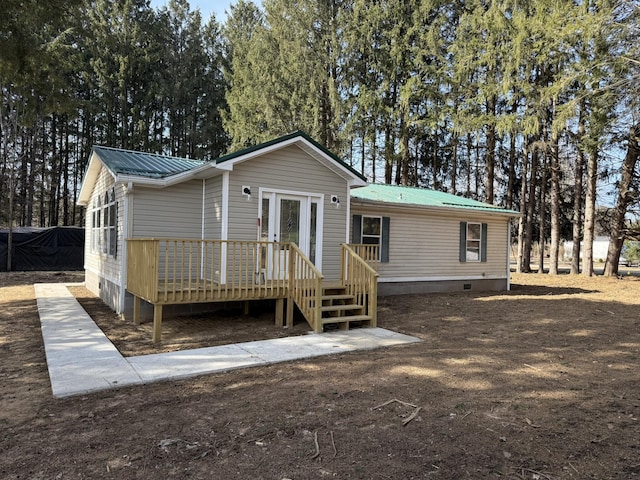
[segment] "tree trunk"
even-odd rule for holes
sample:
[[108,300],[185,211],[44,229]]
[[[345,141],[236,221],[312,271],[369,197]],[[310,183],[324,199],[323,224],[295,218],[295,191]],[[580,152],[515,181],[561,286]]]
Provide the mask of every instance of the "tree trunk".
[[392,180],[394,157],[393,153],[394,149],[392,136],[391,132],[391,128],[388,124],[385,128],[385,144],[384,148],[385,156],[385,184],[391,184]]
[[539,230],[539,249],[538,274],[545,274],[545,262],[546,240],[546,201],[547,169],[546,152],[543,158],[543,162],[540,169],[540,183],[538,205],[539,212],[538,216],[539,218],[538,222]]
[[466,137],[467,166],[467,174],[466,178],[467,182],[466,189],[466,197],[469,198],[471,197],[471,180],[472,158],[472,142],[471,135],[469,132]]
[[[495,168],[496,133],[495,124],[491,123],[487,126],[485,159],[486,179],[486,190],[485,201],[490,204],[494,204],[494,190]],[[486,108],[492,121],[496,116],[496,99],[493,95],[486,103]]]
[[531,251],[533,240],[533,219],[534,221],[537,176],[538,156],[539,154],[537,145],[534,143],[531,155],[531,161],[528,199],[529,199],[527,207],[525,232],[523,250],[523,267],[525,272],[531,272]]
[[516,177],[515,175],[516,153],[516,135],[513,131],[510,135],[509,164],[508,171],[508,182],[506,194],[505,205],[506,209],[511,209],[513,206],[513,197],[515,185],[515,181]]
[[616,205],[613,212],[613,216],[611,220],[609,245],[605,267],[604,276],[610,276],[617,275],[620,256],[624,240],[624,227],[627,208],[634,196],[632,189],[633,174],[640,155],[640,123],[629,128],[627,152],[622,165],[622,170],[621,177]]
[[452,154],[451,177],[451,193],[456,196],[457,193],[457,181],[458,159],[458,136],[454,133],[452,140]]
[[520,200],[520,210],[521,214],[518,221],[518,240],[517,263],[517,271],[521,273],[528,273],[530,270],[528,265],[524,266],[524,240],[526,224],[526,217],[524,213],[527,208],[526,198],[527,186],[528,154],[526,150],[523,152],[522,173]]
[[403,118],[400,125],[400,165],[398,170],[401,170],[401,175],[399,184],[406,186],[411,185],[409,176],[410,166],[409,136],[408,126],[405,119]]
[[585,200],[584,240],[583,245],[584,248],[582,262],[582,275],[587,276],[592,276],[594,272],[593,269],[593,245],[595,226],[595,209],[597,177],[598,161],[598,153],[596,148],[592,148],[589,154],[587,165],[587,184]]
[[584,120],[584,104],[581,105],[578,122],[578,129],[576,143],[578,145],[575,172],[574,185],[573,224],[572,239],[573,243],[571,257],[571,274],[579,274],[580,270],[581,231],[582,223],[583,176],[585,159],[582,144],[585,131]]
[[551,157],[550,161],[551,181],[551,188],[550,197],[551,203],[550,222],[551,226],[550,245],[550,257],[549,274],[554,275],[558,274],[560,231],[560,196],[559,173],[560,168],[559,163],[559,155],[558,136],[557,132],[553,132],[551,142]]

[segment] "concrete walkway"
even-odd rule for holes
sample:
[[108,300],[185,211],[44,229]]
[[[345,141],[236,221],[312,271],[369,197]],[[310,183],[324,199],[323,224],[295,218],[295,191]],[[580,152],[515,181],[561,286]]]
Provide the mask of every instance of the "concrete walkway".
[[418,338],[379,328],[369,328],[299,336],[268,340],[124,358],[83,309],[64,284],[36,284],[35,289],[49,373],[54,397],[63,397],[82,394],[129,385],[150,383],[157,381],[186,378],[211,373],[333,354],[420,342]]

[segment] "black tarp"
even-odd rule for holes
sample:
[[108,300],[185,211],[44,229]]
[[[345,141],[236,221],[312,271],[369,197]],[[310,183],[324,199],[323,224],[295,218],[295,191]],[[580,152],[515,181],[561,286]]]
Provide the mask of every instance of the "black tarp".
[[[84,270],[84,228],[78,227],[53,227],[47,228],[25,227],[15,227],[13,231],[11,271],[51,271]],[[0,271],[7,271],[7,258],[9,230],[3,227],[0,231]]]

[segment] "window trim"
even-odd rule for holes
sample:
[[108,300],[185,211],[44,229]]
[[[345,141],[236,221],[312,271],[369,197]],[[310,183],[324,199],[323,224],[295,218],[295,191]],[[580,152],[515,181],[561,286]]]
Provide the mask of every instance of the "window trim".
[[[487,262],[487,240],[488,224],[476,221],[472,221],[470,222],[460,222],[460,233],[459,256],[459,261],[462,263],[482,263]],[[468,258],[469,246],[469,242],[478,242],[478,259],[476,260]],[[469,239],[469,225],[480,225],[480,233],[479,238]]]
[[91,213],[91,251],[92,253],[116,259],[118,251],[118,202],[116,198],[115,187],[111,187],[110,189],[98,195],[94,201]]
[[[373,218],[381,218],[381,223],[380,240],[378,244],[379,248],[379,263],[389,263],[390,225],[390,217],[377,215],[354,214],[352,217],[352,227],[351,238],[353,244],[362,244],[363,233],[363,222],[364,217]],[[372,235],[365,235],[371,239]]]

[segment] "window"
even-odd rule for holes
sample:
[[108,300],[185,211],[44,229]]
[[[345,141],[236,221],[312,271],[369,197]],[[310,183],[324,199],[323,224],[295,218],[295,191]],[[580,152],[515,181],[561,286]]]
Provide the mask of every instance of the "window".
[[99,197],[97,200],[95,200],[92,212],[91,247],[91,251],[94,253],[98,253],[100,250],[101,219],[101,201]]
[[112,188],[95,201],[92,212],[91,245],[91,251],[94,253],[101,253],[116,258],[117,256],[117,248],[118,226],[117,202],[115,198],[115,189]]
[[478,223],[467,223],[466,246],[466,262],[480,262],[481,233],[481,225]]
[[386,217],[354,215],[352,225],[352,243],[356,244],[379,245],[379,262],[384,263],[389,262],[389,246],[390,218]]
[[487,257],[486,251],[487,249],[487,224],[474,222],[460,222],[460,262],[487,262]]
[[370,217],[362,216],[362,244],[372,245],[376,245],[380,246],[381,243],[382,219],[381,217]]

